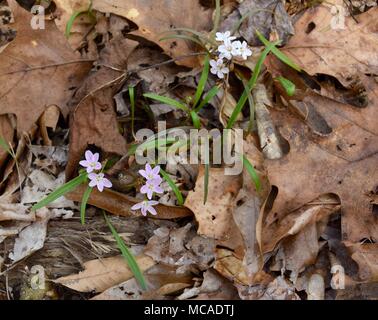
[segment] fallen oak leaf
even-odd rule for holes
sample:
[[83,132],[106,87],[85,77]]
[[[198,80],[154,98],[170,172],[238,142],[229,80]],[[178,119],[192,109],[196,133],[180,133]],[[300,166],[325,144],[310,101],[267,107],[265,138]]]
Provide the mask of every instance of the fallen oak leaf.
[[[202,6],[198,0],[192,0],[180,1],[172,0],[158,1],[146,0],[142,1],[136,0],[125,1],[119,0],[105,1],[93,0],[93,9],[106,13],[108,12],[122,16],[128,19],[138,25],[139,29],[130,34],[143,37],[159,45],[169,55],[173,58],[190,54],[195,50],[194,44],[178,39],[171,39],[163,41],[158,41],[163,37],[163,33],[175,28],[189,28],[198,31],[209,31],[212,25],[211,20],[212,10],[206,9]],[[176,62],[189,67],[195,67],[199,65],[199,60],[195,58],[190,58]]]
[[127,62],[129,54],[137,47],[138,42],[127,39],[122,36],[113,38],[101,52],[97,70],[90,74],[78,91],[75,96],[75,100],[70,103],[76,106],[70,119],[70,132],[69,157],[66,169],[66,176],[68,180],[73,176],[78,164],[88,145],[94,145],[100,148],[105,152],[122,155],[126,154],[126,141],[119,131],[116,116],[113,97],[125,78],[124,70],[127,70]]
[[[133,274],[122,256],[113,257],[93,260],[84,263],[84,271],[71,275],[56,279],[54,282],[60,284],[77,291],[84,292],[101,292],[133,277]],[[136,260],[142,272],[143,272],[155,265],[155,262],[150,258],[142,254],[136,257]]]
[[185,201],[185,207],[189,208],[194,214],[199,224],[198,234],[221,240],[226,240],[230,239],[233,229],[237,229],[232,215],[235,207],[235,199],[241,187],[242,180],[240,175],[224,175],[224,168],[209,168],[208,198],[204,205],[204,180],[205,168],[200,166],[198,176],[194,191],[190,191]]
[[30,22],[33,15],[20,7],[15,0],[10,0],[9,4],[15,16],[17,36],[0,54],[0,82],[3,84],[0,89],[0,114],[13,113],[17,118],[17,133],[28,132],[36,122],[45,109],[51,105],[55,105],[60,108],[64,116],[67,116],[69,110],[68,103],[72,96],[72,90],[77,88],[89,71],[92,65],[92,60],[81,59],[79,54],[73,52],[66,40],[56,27],[53,21],[45,21],[45,29],[32,29]]

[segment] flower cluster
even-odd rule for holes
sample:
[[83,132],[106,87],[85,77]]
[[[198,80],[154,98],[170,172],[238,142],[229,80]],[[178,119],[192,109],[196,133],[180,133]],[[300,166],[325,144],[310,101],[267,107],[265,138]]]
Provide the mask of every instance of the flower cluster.
[[112,185],[111,181],[106,178],[102,172],[97,173],[96,171],[103,169],[101,163],[97,160],[99,160],[99,154],[97,153],[93,154],[91,151],[87,150],[85,153],[85,160],[81,160],[79,164],[85,168],[88,174],[88,178],[90,179],[89,186],[93,188],[93,187],[97,187],[100,192],[104,191],[105,186],[106,188],[110,188],[113,186]]
[[142,215],[146,216],[148,211],[155,216],[158,212],[152,207],[160,202],[152,200],[153,194],[155,193],[159,194],[163,193],[163,189],[161,187],[162,179],[159,174],[160,169],[159,165],[153,168],[147,163],[144,170],[139,170],[139,174],[146,179],[145,184],[141,187],[140,191],[142,194],[146,194],[148,199],[134,205],[131,209],[134,210],[141,210]]
[[218,47],[219,56],[215,59],[211,59],[210,62],[211,67],[210,72],[218,76],[218,78],[224,78],[224,75],[229,73],[228,63],[234,58],[240,58],[245,60],[252,55],[252,52],[248,46],[247,42],[245,41],[242,42],[237,40],[235,42],[236,37],[231,35],[229,30],[223,33],[219,32],[216,33],[216,41],[223,43]]

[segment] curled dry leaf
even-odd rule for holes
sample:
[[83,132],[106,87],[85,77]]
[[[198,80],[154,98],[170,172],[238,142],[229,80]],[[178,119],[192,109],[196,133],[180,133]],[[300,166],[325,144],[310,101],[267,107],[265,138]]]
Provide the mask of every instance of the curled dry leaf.
[[15,0],[10,0],[9,4],[15,17],[15,26],[17,30],[17,36],[0,54],[0,82],[3,84],[0,89],[0,114],[11,113],[17,115],[17,129],[19,133],[29,131],[45,109],[51,105],[57,105],[65,116],[69,113],[68,103],[72,96],[72,91],[67,88],[77,88],[91,68],[92,62],[81,59],[79,54],[73,52],[62,33],[57,29],[53,21],[46,21],[44,30],[39,29],[33,30],[30,24],[32,14],[21,8]]
[[[94,187],[88,200],[88,204],[95,206],[95,207],[103,209],[115,215],[125,216],[129,216],[133,215],[138,216],[142,216],[140,212],[131,211],[132,206],[140,201],[140,200],[124,194],[109,189],[105,189],[102,193],[95,188]],[[189,209],[182,207],[166,206],[160,204],[154,207],[157,212],[157,216],[151,216],[151,218],[162,219],[172,219],[184,217],[193,215]],[[86,189],[86,186],[82,185],[73,191],[67,194],[66,198],[71,200],[80,202]]]
[[[159,41],[165,34],[163,33],[175,28],[189,28],[198,31],[209,31],[212,26],[211,16],[213,10],[208,10],[201,6],[199,1],[195,0],[178,1],[174,0],[157,1],[149,0],[140,1],[136,0],[126,1],[118,0],[109,1],[93,0],[93,8],[102,12],[108,12],[122,16],[130,20],[138,25],[139,29],[131,33],[132,34],[143,37],[157,44],[164,49],[167,54],[174,58],[189,54],[196,50],[192,42],[187,42],[181,39],[171,39],[164,41]],[[199,60],[196,58],[190,58],[176,62],[189,67],[194,67],[199,65]]]
[[[57,279],[53,282],[58,283],[77,291],[84,292],[101,292],[133,277],[133,274],[122,256],[117,256],[108,258],[92,260],[84,263],[85,270],[79,273]],[[144,255],[138,255],[136,260],[142,272],[144,272],[156,263],[149,257]]]
[[356,261],[359,267],[358,274],[360,280],[364,282],[376,282],[378,279],[378,245],[374,243],[358,244],[354,244],[349,242],[345,242],[347,248],[351,255],[352,259]]

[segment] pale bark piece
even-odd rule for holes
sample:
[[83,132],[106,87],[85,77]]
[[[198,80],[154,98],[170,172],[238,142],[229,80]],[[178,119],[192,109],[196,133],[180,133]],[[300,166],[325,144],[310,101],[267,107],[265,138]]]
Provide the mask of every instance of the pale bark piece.
[[204,168],[200,167],[199,173],[194,191],[189,192],[185,202],[185,206],[192,210],[199,224],[198,234],[217,239],[224,240],[229,239],[233,228],[236,228],[232,215],[235,207],[235,199],[241,187],[242,180],[240,175],[224,175],[224,168],[209,168],[209,174],[208,197],[204,205]]
[[68,103],[72,96],[73,90],[79,86],[91,68],[92,62],[81,59],[80,55],[72,50],[63,34],[57,29],[53,21],[45,21],[45,29],[32,29],[31,22],[33,15],[18,5],[15,0],[8,1],[15,16],[15,26],[17,30],[17,36],[0,54],[0,81],[2,85],[0,89],[0,114],[11,113],[17,115],[17,129],[19,133],[29,131],[46,108],[51,105],[55,105],[60,108],[64,116],[67,116],[69,110]]
[[[98,292],[102,292],[105,290],[123,282],[133,277],[133,274],[122,256],[117,256],[108,258],[92,260],[84,263],[85,270],[79,273],[57,279],[55,282],[80,292],[89,292],[93,291]],[[142,272],[143,272],[151,267],[156,263],[149,257],[144,255],[136,256],[136,260]]]
[[[166,53],[174,58],[181,56],[190,54],[196,51],[196,48],[192,42],[179,39],[170,39],[163,41],[158,41],[168,34],[164,33],[175,28],[189,28],[198,31],[210,31],[212,24],[212,11],[201,6],[199,0],[188,0],[184,1],[168,0],[161,1],[145,0],[132,0],[128,1],[118,0],[109,1],[95,0],[93,3],[93,8],[102,12],[108,12],[122,16],[130,20],[138,25],[139,29],[131,34],[141,36],[159,45]],[[199,65],[199,61],[196,57],[177,61],[177,64],[194,67]]]

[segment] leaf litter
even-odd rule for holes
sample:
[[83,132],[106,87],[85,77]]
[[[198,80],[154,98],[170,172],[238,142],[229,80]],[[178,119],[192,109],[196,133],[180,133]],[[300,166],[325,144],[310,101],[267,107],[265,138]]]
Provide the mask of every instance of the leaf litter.
[[[0,257],[0,289],[9,294],[21,286],[21,297],[59,298],[51,288],[61,288],[70,299],[77,291],[94,300],[180,299],[311,300],[364,298],[377,299],[375,284],[378,278],[377,222],[378,200],[377,80],[376,5],[354,0],[349,8],[340,0],[317,4],[293,1],[227,1],[221,7],[219,18],[214,6],[194,0],[163,5],[155,1],[55,1],[56,8],[46,8],[45,30],[33,29],[29,23],[32,15],[14,0],[0,2],[0,77],[4,85],[0,91],[0,241],[8,244]],[[134,136],[138,129],[147,128],[157,133],[158,121],[164,120],[171,128],[186,130],[197,118],[202,129],[225,128],[232,117],[233,129],[242,128],[244,169],[237,175],[225,175],[226,164],[186,164],[181,162],[191,149],[187,147],[171,156],[161,168],[166,174],[161,184],[162,194],[155,194],[157,216],[145,216],[131,208],[145,198],[134,148],[142,142]],[[87,149],[97,154],[113,189],[91,191],[86,203],[86,226],[79,225],[78,212],[87,186],[82,185],[35,212],[31,207],[79,173],[79,163]],[[230,31],[253,50],[249,59],[228,62],[226,77],[221,80],[209,73],[206,83],[201,85],[205,53],[214,57],[215,31]],[[169,103],[155,102],[143,95],[148,92],[180,101],[192,111],[197,88],[203,85],[203,98],[217,85],[217,93],[192,119]],[[143,290],[133,268],[118,254],[117,245],[101,216],[101,209],[112,215],[121,240],[128,246],[146,282],[147,290]],[[47,291],[33,292],[19,275],[23,272],[22,266],[30,267],[41,263],[53,281]],[[261,66],[261,72],[239,113],[234,112],[248,80],[257,72],[258,58],[264,48],[257,30],[274,45]],[[345,24],[335,26],[335,5],[352,14],[339,17]],[[67,249],[64,254],[55,247],[57,240]],[[60,230],[47,227],[60,225],[68,229]],[[178,194],[186,200],[180,205]],[[132,231],[122,232],[125,225]]]

